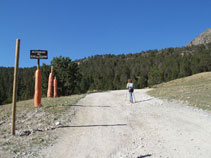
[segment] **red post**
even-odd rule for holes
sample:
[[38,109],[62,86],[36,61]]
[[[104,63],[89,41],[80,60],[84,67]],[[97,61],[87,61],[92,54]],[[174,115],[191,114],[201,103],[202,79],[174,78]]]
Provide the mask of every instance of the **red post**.
[[54,98],[58,97],[57,90],[57,80],[55,76],[54,83]]
[[51,66],[51,73],[49,75],[48,85],[47,96],[48,98],[53,96],[52,93],[53,79],[53,66]]
[[49,75],[48,86],[47,97],[49,97],[47,98],[52,97],[52,89],[53,79],[53,75],[52,71]]
[[41,72],[38,68],[38,70],[36,70],[35,75],[35,87],[34,102],[34,106],[37,107],[41,106]]

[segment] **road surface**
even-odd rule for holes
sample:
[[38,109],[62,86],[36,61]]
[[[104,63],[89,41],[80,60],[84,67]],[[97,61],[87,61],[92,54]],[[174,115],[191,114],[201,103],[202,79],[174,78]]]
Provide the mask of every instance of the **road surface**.
[[146,94],[148,89],[134,91],[136,103],[129,103],[129,96],[126,90],[112,91],[90,94],[80,101],[74,107],[76,111],[76,115],[75,116],[68,126],[65,126],[56,130],[59,136],[58,140],[56,144],[43,150],[42,154],[49,158],[130,158],[211,158],[211,114],[188,106],[182,105],[180,103],[170,102],[152,97]]

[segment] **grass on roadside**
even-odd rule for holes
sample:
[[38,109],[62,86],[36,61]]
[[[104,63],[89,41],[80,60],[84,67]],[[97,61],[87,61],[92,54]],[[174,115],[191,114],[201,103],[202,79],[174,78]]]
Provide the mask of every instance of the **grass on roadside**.
[[[42,106],[37,109],[41,109],[45,112],[49,113],[53,115],[58,116],[62,113],[66,111],[72,105],[76,103],[78,103],[76,102],[85,96],[86,95],[74,95],[70,96],[54,98],[42,98]],[[26,113],[32,111],[36,109],[33,104],[33,99],[30,100],[17,102],[16,108],[17,112],[16,116],[17,115],[18,117],[18,114],[23,112]],[[0,121],[8,120],[11,115],[11,104],[6,104],[8,105],[4,105],[0,106]],[[22,118],[26,117],[26,115],[23,115]]]
[[160,84],[153,87],[153,90],[149,91],[148,94],[159,98],[171,100],[177,100],[189,103],[191,105],[195,106],[204,110],[211,110],[211,72],[204,72],[187,77],[175,80],[165,83]]

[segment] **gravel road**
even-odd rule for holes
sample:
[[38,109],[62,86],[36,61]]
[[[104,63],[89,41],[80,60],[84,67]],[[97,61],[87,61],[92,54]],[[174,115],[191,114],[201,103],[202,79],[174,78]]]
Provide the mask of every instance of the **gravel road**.
[[56,144],[42,151],[42,156],[49,158],[132,158],[211,158],[211,114],[189,106],[181,105],[181,103],[170,102],[152,97],[146,94],[148,89],[142,90],[135,90],[135,97],[136,103],[131,104],[128,100],[128,95],[126,90],[112,91],[89,94],[76,105],[72,107],[77,111],[75,116],[68,126],[61,127],[56,130],[59,138]]

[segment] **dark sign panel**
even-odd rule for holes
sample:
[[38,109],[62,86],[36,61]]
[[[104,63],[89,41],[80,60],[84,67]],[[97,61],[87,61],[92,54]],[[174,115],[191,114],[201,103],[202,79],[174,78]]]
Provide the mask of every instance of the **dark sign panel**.
[[30,58],[33,59],[48,59],[48,51],[46,50],[30,50]]

